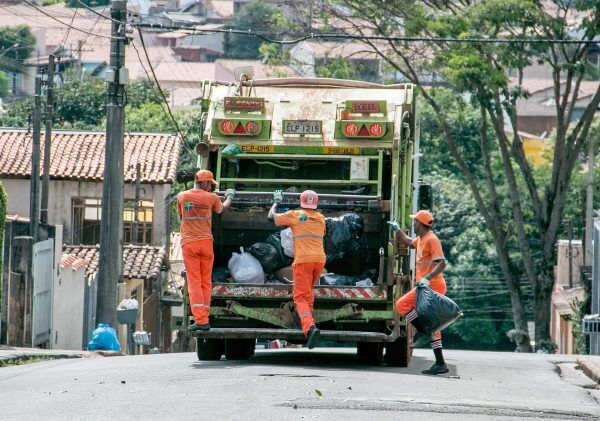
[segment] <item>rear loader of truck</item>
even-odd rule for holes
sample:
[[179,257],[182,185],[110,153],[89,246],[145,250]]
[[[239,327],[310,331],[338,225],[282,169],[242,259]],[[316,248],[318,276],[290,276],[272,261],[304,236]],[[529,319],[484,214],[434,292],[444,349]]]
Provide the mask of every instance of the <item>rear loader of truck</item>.
[[[234,187],[236,194],[231,210],[213,218],[215,267],[226,266],[233,252],[261,241],[278,228],[266,219],[274,189],[284,189],[285,195],[281,210],[297,208],[300,194],[305,189],[315,190],[319,195],[319,210],[328,218],[351,212],[359,214],[364,221],[365,251],[352,262],[376,273],[373,286],[315,286],[314,319],[321,332],[320,340],[330,342],[356,342],[359,362],[366,364],[379,364],[384,360],[388,365],[407,366],[410,359],[410,333],[406,320],[396,313],[394,302],[411,287],[409,250],[399,245],[386,222],[396,219],[404,229],[410,227],[409,215],[413,210],[416,196],[418,133],[416,114],[416,95],[413,85],[404,84],[389,86],[360,82],[329,79],[296,78],[245,80],[235,85],[209,81],[203,82],[202,111],[202,141],[197,147],[199,168],[212,170],[219,184],[217,194]],[[211,331],[190,333],[197,338],[197,353],[200,360],[235,359],[245,359],[253,356],[256,339],[279,339],[301,344],[306,339],[298,326],[292,299],[292,284],[243,284],[232,282],[213,282],[210,316]]]

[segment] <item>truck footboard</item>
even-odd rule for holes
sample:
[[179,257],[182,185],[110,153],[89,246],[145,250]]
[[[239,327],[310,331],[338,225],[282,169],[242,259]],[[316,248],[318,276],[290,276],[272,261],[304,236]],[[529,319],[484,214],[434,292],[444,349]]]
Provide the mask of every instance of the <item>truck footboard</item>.
[[[302,330],[296,329],[275,329],[253,328],[212,328],[208,331],[198,331],[190,333],[195,337],[207,339],[270,339],[301,340],[306,339]],[[388,335],[384,333],[376,332],[346,331],[328,330],[320,330],[320,340],[340,341],[375,342],[392,342],[397,339],[396,335]]]

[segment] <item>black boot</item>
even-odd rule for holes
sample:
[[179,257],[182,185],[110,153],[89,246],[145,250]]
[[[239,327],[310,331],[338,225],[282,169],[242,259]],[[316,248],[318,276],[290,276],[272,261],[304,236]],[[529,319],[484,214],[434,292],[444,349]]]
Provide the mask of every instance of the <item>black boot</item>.
[[195,323],[187,328],[189,332],[202,331],[208,331],[210,330],[210,326],[209,323],[203,324],[201,325],[197,323]]
[[317,344],[320,333],[319,329],[314,325],[313,324],[307,333],[307,339],[308,337],[307,345],[308,349],[313,349]]
[[435,346],[433,350],[436,360],[434,364],[428,369],[422,371],[423,374],[432,375],[436,375],[448,373],[449,371],[445,363],[443,356],[441,344],[441,340],[437,340],[432,342],[432,347]]

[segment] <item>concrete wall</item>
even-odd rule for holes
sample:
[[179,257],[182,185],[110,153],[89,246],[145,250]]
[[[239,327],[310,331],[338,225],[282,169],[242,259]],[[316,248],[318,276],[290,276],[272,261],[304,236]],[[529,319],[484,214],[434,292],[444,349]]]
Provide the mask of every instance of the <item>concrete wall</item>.
[[[101,182],[88,182],[64,180],[51,180],[49,190],[49,224],[63,225],[63,243],[69,244],[73,241],[72,228],[72,199],[78,197],[101,198],[103,186]],[[152,200],[154,204],[152,244],[160,246],[165,245],[168,236],[166,219],[169,213],[169,208],[165,206],[165,201],[169,196],[171,185],[167,184],[141,184],[142,190],[140,195],[143,200]],[[29,217],[29,197],[30,183],[28,179],[20,179],[2,178],[1,180],[7,195],[7,213]],[[124,198],[128,200],[135,198],[135,186],[131,183],[125,183]]]

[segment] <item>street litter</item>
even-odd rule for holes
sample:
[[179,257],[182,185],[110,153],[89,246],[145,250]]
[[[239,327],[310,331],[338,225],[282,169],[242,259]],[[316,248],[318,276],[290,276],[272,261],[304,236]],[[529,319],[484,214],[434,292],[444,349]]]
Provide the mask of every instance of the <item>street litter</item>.
[[137,300],[135,299],[123,299],[118,306],[119,311],[120,310],[133,309],[139,309],[139,304]]
[[98,324],[98,327],[93,331],[92,336],[88,344],[88,350],[105,350],[121,352],[121,348],[117,339],[115,329],[106,324]]

